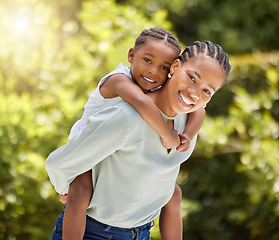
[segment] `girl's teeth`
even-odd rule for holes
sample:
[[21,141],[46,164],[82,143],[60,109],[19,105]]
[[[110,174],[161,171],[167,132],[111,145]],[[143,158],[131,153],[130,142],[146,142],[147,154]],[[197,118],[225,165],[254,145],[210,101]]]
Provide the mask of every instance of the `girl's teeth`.
[[156,82],[152,80],[145,77],[144,78],[145,80],[149,82],[153,83]]

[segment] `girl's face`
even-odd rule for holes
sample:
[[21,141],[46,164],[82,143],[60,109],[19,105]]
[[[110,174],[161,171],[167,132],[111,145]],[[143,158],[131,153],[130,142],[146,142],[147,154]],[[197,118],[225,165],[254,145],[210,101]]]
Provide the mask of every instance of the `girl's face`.
[[221,66],[216,60],[209,57],[201,54],[189,59],[183,63],[179,60],[175,60],[175,61],[171,67],[170,72],[172,76],[167,83],[168,87],[167,89],[168,93],[167,100],[169,102],[165,104],[168,108],[165,113],[170,116],[192,112],[202,107],[208,103],[211,99],[215,92],[223,86],[226,76],[224,69]]
[[171,65],[178,55],[177,50],[173,47],[160,40],[154,40],[149,37],[145,43],[135,48],[130,48],[128,55],[128,59],[131,64],[131,69],[133,80],[144,90],[148,90],[153,89],[160,86],[164,84],[167,78]]

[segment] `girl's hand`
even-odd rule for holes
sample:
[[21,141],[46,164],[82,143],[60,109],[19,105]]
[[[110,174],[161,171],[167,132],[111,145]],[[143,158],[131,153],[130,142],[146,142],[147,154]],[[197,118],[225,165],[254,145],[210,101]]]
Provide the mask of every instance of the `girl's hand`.
[[65,204],[67,202],[67,198],[68,196],[66,193],[65,195],[59,194],[59,199],[61,203]]
[[191,142],[187,135],[185,134],[179,134],[180,140],[180,144],[176,149],[176,150],[181,152],[185,152],[189,149],[190,145],[190,141]]
[[167,137],[161,138],[162,140],[162,144],[164,148],[169,149],[173,148],[174,147],[178,147],[180,144],[180,138],[177,131],[173,129],[171,129],[171,134]]

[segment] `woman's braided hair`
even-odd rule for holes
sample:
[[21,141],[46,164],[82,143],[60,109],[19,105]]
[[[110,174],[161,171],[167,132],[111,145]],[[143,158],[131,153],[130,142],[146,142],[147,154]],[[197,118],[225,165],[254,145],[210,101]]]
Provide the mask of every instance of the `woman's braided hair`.
[[179,57],[179,58],[182,62],[186,62],[188,59],[193,57],[199,54],[204,54],[211,57],[211,58],[216,59],[226,72],[227,77],[231,69],[231,66],[229,62],[229,58],[227,53],[223,51],[222,47],[209,41],[199,42],[200,41],[196,41],[190,46],[186,47],[186,48]]
[[154,27],[152,28],[143,30],[136,40],[135,43],[135,47],[137,47],[145,43],[148,38],[152,38],[156,40],[160,40],[163,41],[176,49],[178,53],[178,56],[181,52],[181,47],[177,38],[169,31],[164,29]]

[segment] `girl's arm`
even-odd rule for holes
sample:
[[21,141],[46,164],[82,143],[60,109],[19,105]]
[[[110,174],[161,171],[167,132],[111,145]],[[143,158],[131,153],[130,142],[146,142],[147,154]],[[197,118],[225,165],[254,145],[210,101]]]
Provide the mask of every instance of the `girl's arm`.
[[162,115],[156,106],[131,79],[127,76],[122,74],[115,74],[108,78],[103,84],[100,88],[100,92],[104,98],[113,98],[119,96],[125,101],[132,105],[146,122],[159,134],[162,139],[162,143],[165,148],[169,149],[173,147],[177,147],[180,143],[180,139],[176,130],[170,129],[167,125],[162,116]]
[[190,145],[190,143],[191,141],[198,132],[200,129],[203,123],[205,116],[206,112],[204,108],[201,108],[193,112],[188,115],[188,120],[184,130],[182,134],[180,134],[181,143],[177,148],[178,151],[183,152],[187,151]]

